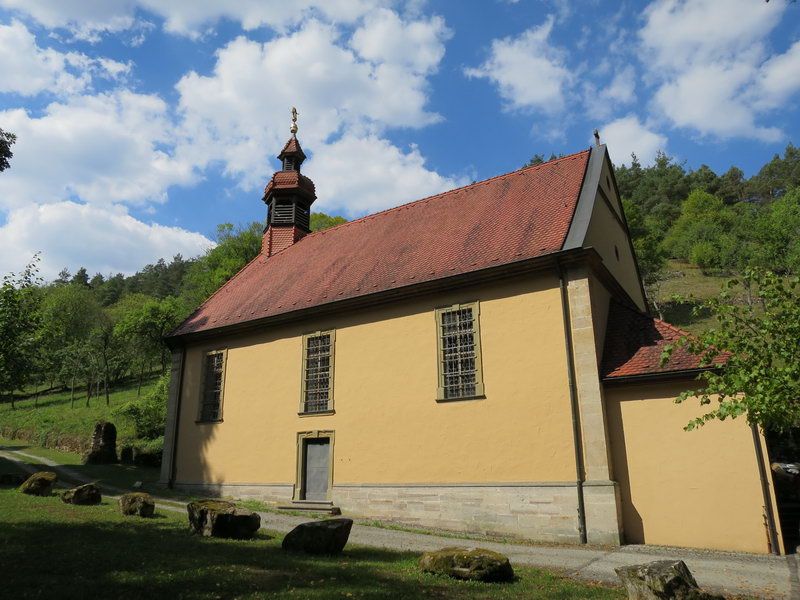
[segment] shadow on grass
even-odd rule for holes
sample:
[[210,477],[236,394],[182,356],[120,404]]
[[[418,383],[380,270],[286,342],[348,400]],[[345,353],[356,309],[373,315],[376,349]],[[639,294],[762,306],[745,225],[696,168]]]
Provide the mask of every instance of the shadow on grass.
[[[141,522],[77,524],[30,522],[17,523],[12,527],[0,523],[0,554],[5,570],[3,589],[7,597],[114,598],[155,598],[202,597],[227,598],[254,595],[318,598],[352,595],[369,598],[417,598],[421,591],[418,582],[403,576],[404,566],[411,560],[409,555],[379,550],[353,549],[338,557],[310,557],[284,553],[276,541],[262,538],[246,542],[197,538],[169,523],[150,521]],[[445,592],[446,585],[425,585],[431,592]]]
[[0,450],[11,451],[23,451],[31,447],[28,445],[0,445]]
[[706,308],[701,306],[699,301],[686,299],[670,301],[662,304],[662,312],[665,321],[674,325],[683,327],[692,325],[711,316],[711,312]]

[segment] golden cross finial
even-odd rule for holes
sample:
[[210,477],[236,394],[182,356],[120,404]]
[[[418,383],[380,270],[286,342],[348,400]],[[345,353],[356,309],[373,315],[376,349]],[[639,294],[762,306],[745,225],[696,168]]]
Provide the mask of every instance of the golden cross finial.
[[298,113],[296,108],[292,107],[291,111],[292,117],[292,124],[290,130],[290,132],[294,135],[296,134],[298,130],[297,121]]

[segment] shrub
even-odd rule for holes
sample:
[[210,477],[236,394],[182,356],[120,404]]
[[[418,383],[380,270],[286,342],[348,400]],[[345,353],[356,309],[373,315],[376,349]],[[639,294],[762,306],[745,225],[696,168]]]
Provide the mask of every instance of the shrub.
[[164,432],[169,383],[169,375],[163,375],[152,390],[141,398],[130,401],[115,410],[114,414],[130,420],[134,427],[135,437],[141,440],[153,440],[162,436]]

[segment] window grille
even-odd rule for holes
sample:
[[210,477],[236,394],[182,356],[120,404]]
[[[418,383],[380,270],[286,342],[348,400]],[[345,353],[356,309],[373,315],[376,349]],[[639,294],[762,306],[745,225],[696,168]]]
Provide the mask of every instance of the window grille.
[[285,157],[284,160],[283,170],[286,171],[293,171],[294,169],[294,159],[290,157]]
[[459,305],[446,309],[437,310],[439,333],[439,398],[444,400],[482,396],[484,391],[481,373],[480,341],[478,321],[478,308],[477,303],[466,305]]
[[200,415],[200,421],[216,421],[220,419],[221,415],[221,409],[224,381],[224,372],[225,354],[222,350],[209,353],[205,355],[205,368]]
[[333,353],[334,347],[334,332],[321,332],[304,337],[303,397],[301,411],[305,413],[314,413],[332,410]]

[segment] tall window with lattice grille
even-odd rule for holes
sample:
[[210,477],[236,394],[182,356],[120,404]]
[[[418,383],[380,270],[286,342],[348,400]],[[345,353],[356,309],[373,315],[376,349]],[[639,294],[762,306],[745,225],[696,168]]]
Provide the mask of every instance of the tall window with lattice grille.
[[204,367],[202,393],[198,421],[212,422],[221,420],[224,388],[224,378],[226,355],[226,350],[219,350],[206,353]]
[[481,358],[479,320],[479,304],[475,302],[467,304],[459,304],[437,310],[436,315],[438,334],[438,347],[439,355],[438,366],[439,380],[437,400],[452,400],[482,397],[484,393]]
[[334,330],[305,335],[303,339],[303,374],[301,407],[300,412],[304,414],[323,413],[333,411],[333,379],[335,336]]

